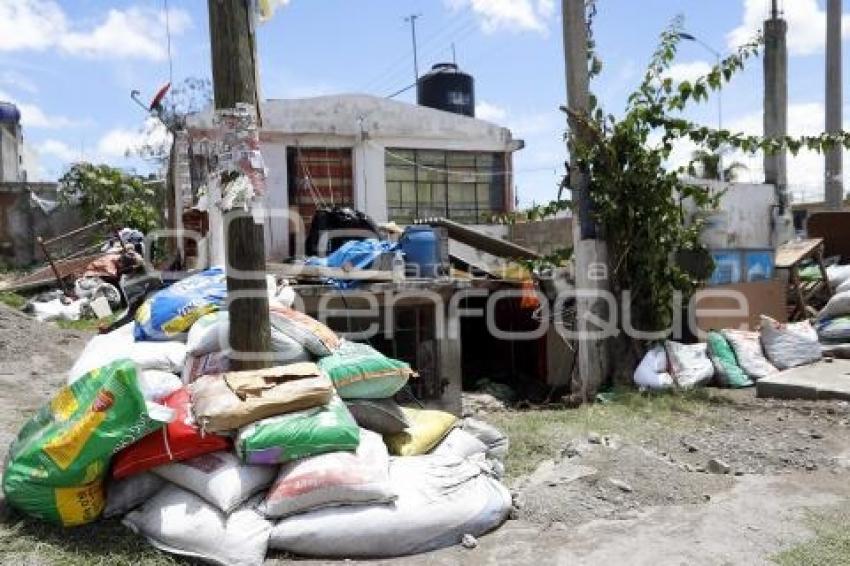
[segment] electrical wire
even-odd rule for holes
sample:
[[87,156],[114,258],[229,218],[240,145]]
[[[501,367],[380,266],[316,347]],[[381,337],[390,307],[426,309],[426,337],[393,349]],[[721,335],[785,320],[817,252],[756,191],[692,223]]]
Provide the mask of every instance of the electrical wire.
[[[426,37],[418,43],[422,60],[427,59],[432,54],[446,48],[442,46],[435,50],[425,51],[425,49],[432,45],[435,41],[458,35],[478,22],[472,10],[467,10],[465,14],[457,21],[437,32]],[[364,91],[383,90],[390,90],[391,85],[397,85],[402,75],[409,72],[403,67],[413,59],[413,53],[408,52],[368,82],[363,89]]]
[[172,44],[170,21],[170,13],[168,0],[163,0],[167,41],[167,50],[169,69],[169,82],[173,84],[173,67]]

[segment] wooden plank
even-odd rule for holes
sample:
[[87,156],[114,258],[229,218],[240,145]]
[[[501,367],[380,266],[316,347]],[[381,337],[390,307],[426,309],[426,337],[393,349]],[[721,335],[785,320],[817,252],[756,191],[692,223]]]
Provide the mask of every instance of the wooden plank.
[[[754,331],[758,328],[760,321],[760,315],[764,314],[781,322],[788,321],[788,313],[786,309],[786,289],[784,283],[778,280],[771,280],[713,287],[699,290],[696,294],[695,305],[699,312],[696,320],[698,329],[704,332],[714,329],[735,328],[743,325]],[[720,312],[724,310],[738,309],[739,305],[735,299],[716,296],[715,291],[734,291],[742,293],[747,300],[748,312],[740,317]]]
[[386,271],[355,269],[348,270],[337,268],[291,264],[284,264],[268,262],[266,267],[268,272],[285,278],[300,279],[331,279],[361,281],[392,282],[392,272]]
[[449,238],[496,256],[505,258],[518,259],[538,259],[542,256],[535,251],[502,239],[493,237],[461,224],[444,218],[425,218],[427,219],[416,220],[417,224],[424,224],[446,228]]
[[823,238],[810,239],[787,243],[777,248],[775,263],[777,269],[789,269],[804,259],[812,255],[815,251],[823,242]]

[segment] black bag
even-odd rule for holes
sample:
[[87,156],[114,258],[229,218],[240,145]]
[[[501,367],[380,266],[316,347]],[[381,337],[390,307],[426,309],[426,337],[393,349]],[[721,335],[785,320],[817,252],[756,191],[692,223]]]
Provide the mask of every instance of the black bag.
[[319,209],[314,214],[305,244],[306,255],[324,257],[339,249],[345,242],[352,240],[362,240],[379,237],[377,225],[369,216],[362,212],[347,208],[336,207]]

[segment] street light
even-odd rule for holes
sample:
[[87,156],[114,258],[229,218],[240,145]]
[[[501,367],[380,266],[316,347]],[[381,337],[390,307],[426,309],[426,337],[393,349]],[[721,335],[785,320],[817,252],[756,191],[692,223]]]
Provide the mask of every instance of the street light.
[[[680,32],[676,35],[681,39],[696,43],[701,46],[714,56],[716,61],[717,67],[720,68],[722,56],[720,52],[690,33]],[[718,130],[722,130],[723,126],[723,112],[722,99],[723,79],[722,74],[718,91]],[[723,154],[722,147],[718,153],[718,171],[721,182],[725,181],[725,176],[723,168]]]

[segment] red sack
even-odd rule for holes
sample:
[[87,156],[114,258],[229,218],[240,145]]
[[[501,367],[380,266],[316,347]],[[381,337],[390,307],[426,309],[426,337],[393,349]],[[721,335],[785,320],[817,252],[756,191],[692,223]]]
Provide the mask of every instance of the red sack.
[[230,449],[230,439],[214,434],[202,435],[200,430],[192,422],[190,406],[190,394],[185,387],[178,390],[163,400],[163,404],[175,410],[175,419],[165,427],[145,437],[117,453],[113,460],[112,476],[116,479],[121,479],[173,461],[182,461],[213,452]]

